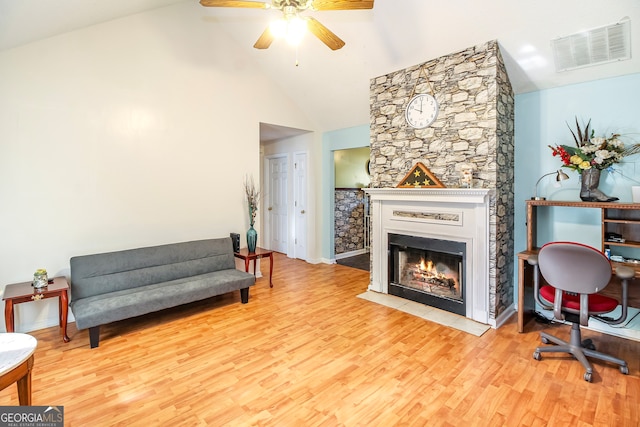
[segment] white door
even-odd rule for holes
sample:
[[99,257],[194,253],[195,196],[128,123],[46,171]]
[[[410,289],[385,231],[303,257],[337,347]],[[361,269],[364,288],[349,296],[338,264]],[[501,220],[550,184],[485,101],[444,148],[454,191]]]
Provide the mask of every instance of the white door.
[[294,201],[295,223],[295,240],[294,244],[295,252],[294,257],[300,259],[306,260],[307,236],[307,153],[296,153],[294,156]]
[[287,170],[288,156],[283,156],[268,159],[268,176],[269,182],[267,198],[268,222],[267,226],[269,229],[269,249],[286,254],[287,254],[287,236],[288,232],[287,207]]

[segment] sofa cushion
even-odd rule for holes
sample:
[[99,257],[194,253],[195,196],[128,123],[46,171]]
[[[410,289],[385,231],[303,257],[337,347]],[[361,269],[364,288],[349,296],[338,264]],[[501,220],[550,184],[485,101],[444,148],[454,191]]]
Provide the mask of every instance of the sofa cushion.
[[235,268],[231,238],[222,238],[178,243],[113,252],[72,257],[70,261],[71,269],[71,300],[116,292],[173,280],[185,277],[200,275],[215,271]]
[[245,288],[254,285],[255,280],[253,276],[235,269],[227,269],[218,271],[134,288],[124,289],[72,301],[71,306],[78,329],[84,329],[153,312]]

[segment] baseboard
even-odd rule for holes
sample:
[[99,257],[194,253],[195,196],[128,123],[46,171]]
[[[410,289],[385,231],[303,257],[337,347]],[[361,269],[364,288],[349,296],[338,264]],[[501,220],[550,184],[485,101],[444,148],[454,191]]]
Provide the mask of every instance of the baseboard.
[[363,254],[370,252],[369,251],[368,249],[359,249],[357,250],[343,253],[335,255],[335,259],[340,259]]
[[514,303],[513,305],[512,303],[507,309],[502,312],[500,316],[494,320],[490,320],[490,325],[496,329],[500,327],[506,323],[516,312]]
[[[640,342],[640,309],[632,307],[629,308],[627,320],[622,325],[610,325],[592,318],[589,319],[588,327],[583,326],[582,329],[590,330],[602,333],[632,340]],[[553,319],[553,310],[537,310],[542,316],[550,320]],[[615,317],[619,315],[620,311],[620,305],[616,310],[609,315]],[[554,322],[570,324],[570,322],[561,322],[554,319]]]

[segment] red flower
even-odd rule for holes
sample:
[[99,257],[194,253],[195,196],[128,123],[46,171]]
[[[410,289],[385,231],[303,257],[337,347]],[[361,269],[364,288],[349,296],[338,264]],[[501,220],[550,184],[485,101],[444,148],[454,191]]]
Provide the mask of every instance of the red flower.
[[561,146],[554,147],[550,146],[549,146],[552,150],[552,154],[555,158],[555,156],[560,156],[561,159],[565,166],[566,165],[571,165],[571,160],[570,162],[571,155]]

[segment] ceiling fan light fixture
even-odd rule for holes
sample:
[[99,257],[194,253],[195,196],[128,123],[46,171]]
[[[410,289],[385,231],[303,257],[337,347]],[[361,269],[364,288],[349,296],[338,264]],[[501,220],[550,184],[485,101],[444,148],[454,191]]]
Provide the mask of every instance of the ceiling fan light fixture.
[[289,45],[298,46],[307,31],[307,21],[296,15],[291,17],[282,18],[272,22],[269,27],[272,34],[276,38],[285,39]]
[[286,39],[289,44],[295,46],[299,45],[307,31],[307,21],[297,16],[288,21],[287,32]]
[[283,38],[286,36],[287,32],[287,22],[283,19],[278,19],[278,20],[271,22],[269,26],[271,33],[274,37],[275,38]]
[[309,10],[320,11],[355,10],[372,9],[375,0],[273,0],[269,2],[252,0],[200,0],[200,4],[206,7],[228,7],[274,9],[282,12],[284,18],[267,26],[253,46],[257,49],[267,49],[275,38],[285,38],[289,44],[298,46],[307,30],[333,51],[340,49],[346,44],[339,37],[314,18],[309,16],[300,18],[299,13]]

